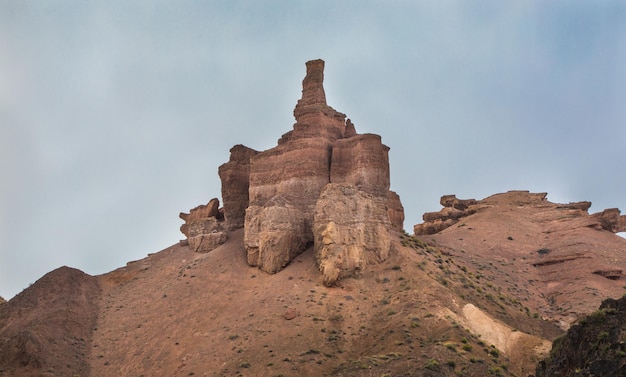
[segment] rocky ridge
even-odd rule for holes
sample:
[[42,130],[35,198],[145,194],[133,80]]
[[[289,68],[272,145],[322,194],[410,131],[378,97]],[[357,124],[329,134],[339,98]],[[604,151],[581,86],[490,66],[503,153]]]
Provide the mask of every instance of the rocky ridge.
[[[619,215],[619,210],[611,209],[589,215],[590,201],[563,204],[548,202],[546,193],[531,193],[527,191],[511,191],[479,200],[459,200],[453,195],[442,196],[441,203],[444,207],[440,212],[423,214],[424,223],[415,225],[415,234],[428,237],[439,246],[448,249],[456,259],[481,266],[498,266],[497,270],[489,267],[490,279],[509,290],[530,307],[534,307],[543,318],[560,324],[566,330],[572,323],[595,310],[603,298],[612,297],[622,291],[624,286],[622,274],[626,267],[626,240],[613,234],[620,229],[624,217]],[[529,292],[539,292],[535,296]]]

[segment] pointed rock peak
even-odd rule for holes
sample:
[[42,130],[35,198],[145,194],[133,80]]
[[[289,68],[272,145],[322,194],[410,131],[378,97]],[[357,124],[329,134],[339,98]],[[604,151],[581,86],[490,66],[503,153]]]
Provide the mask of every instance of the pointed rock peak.
[[335,112],[339,115],[338,119],[345,120],[345,115],[337,112],[327,105],[325,93],[323,85],[324,77],[324,70],[325,62],[320,59],[308,61],[306,64],[307,73],[302,82],[302,98],[298,102],[294,110],[294,115],[297,121],[303,115],[313,112],[320,112],[331,117],[335,117]]
[[320,59],[309,61],[306,64],[307,71],[306,76],[303,81],[302,99],[298,103],[302,105],[321,104],[326,105],[325,91],[323,87],[324,73],[324,61]]

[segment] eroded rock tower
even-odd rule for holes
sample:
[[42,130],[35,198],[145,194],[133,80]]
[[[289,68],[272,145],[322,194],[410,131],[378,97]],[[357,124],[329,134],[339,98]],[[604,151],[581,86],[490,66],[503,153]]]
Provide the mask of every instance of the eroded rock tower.
[[327,105],[323,84],[324,74],[324,60],[314,60],[306,63],[307,73],[303,81],[302,97],[294,108],[295,123],[292,130],[281,136],[276,147],[259,152],[242,145],[235,145],[231,150],[230,160],[218,168],[221,180],[225,229],[232,230],[244,227],[244,243],[248,264],[269,273],[278,272],[309,246],[314,245],[317,263],[326,285],[332,285],[339,279],[352,275],[370,263],[382,261],[388,256],[391,248],[389,233],[392,228],[403,229],[404,212],[399,196],[390,190],[388,147],[382,144],[380,136],[373,134],[357,134],[355,127],[346,116]]

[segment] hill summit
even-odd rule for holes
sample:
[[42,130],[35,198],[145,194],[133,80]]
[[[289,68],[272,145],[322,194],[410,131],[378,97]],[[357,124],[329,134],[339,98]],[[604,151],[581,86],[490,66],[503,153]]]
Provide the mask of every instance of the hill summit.
[[216,197],[180,215],[184,240],[101,276],[91,276],[73,268],[61,267],[47,274],[6,303],[0,299],[0,377],[111,376],[483,376],[576,375],[581,372],[598,375],[624,370],[623,361],[608,360],[626,355],[622,339],[624,301],[607,300],[599,312],[595,310],[602,301],[623,296],[626,240],[613,234],[626,229],[626,219],[616,208],[589,215],[590,202],[551,203],[545,194],[519,190],[496,194],[480,200],[443,195],[439,212],[426,213],[411,235],[403,231],[404,211],[398,195],[389,190],[388,148],[378,135],[358,134],[352,121],[326,104],[323,82],[323,60],[307,61],[301,99],[295,105],[293,129],[281,136],[275,147],[262,152],[237,144],[230,151],[230,159],[217,169],[222,185],[223,208]]

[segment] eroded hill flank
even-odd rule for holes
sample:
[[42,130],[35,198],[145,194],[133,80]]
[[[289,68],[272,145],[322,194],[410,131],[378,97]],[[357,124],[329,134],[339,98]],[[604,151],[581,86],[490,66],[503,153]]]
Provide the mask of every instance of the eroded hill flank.
[[447,250],[457,259],[471,263],[481,269],[493,282],[518,298],[544,318],[558,322],[565,329],[579,318],[593,312],[605,297],[619,298],[624,292],[624,282],[622,274],[626,266],[626,240],[613,233],[624,230],[624,216],[620,216],[618,209],[611,209],[590,215],[587,211],[591,202],[560,204],[547,201],[545,192],[536,194],[525,191],[513,191],[494,195],[482,200],[460,200],[451,195],[442,197],[441,204],[445,207],[440,212],[423,214],[425,222],[415,226],[415,233]]

